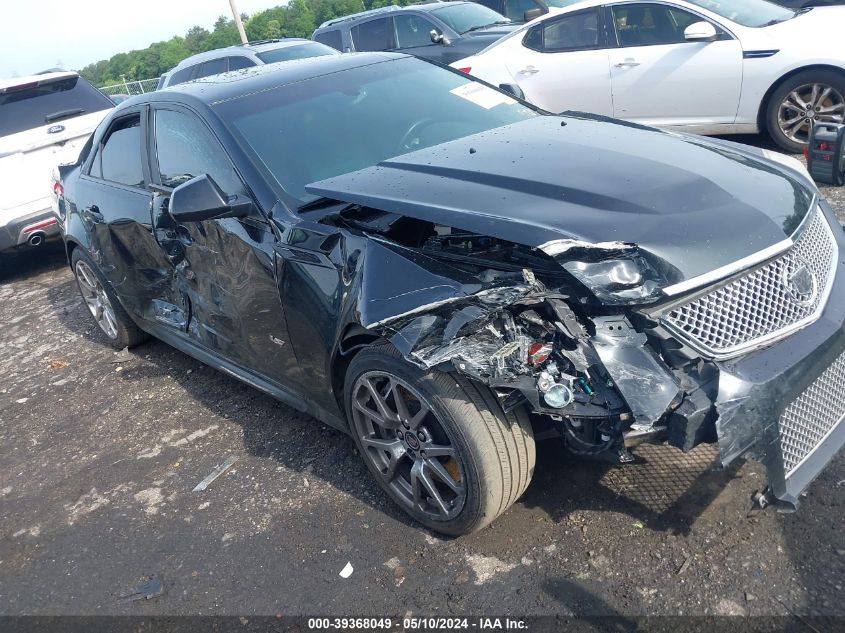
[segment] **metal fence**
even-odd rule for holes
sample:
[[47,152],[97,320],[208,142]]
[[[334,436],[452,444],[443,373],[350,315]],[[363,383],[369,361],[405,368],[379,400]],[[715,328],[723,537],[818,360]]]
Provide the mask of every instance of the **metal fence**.
[[111,85],[99,88],[99,90],[109,97],[120,95],[126,95],[131,96],[151,92],[155,90],[159,79],[157,78],[135,81],[125,81]]

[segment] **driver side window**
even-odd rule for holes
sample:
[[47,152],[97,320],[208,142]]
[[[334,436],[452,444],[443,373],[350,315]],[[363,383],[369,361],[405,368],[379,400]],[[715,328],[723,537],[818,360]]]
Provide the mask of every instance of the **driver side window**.
[[613,7],[614,24],[620,47],[641,46],[681,43],[686,42],[683,31],[692,23],[704,21],[700,17],[683,10],[659,4],[627,4]]
[[232,194],[242,191],[243,186],[230,160],[205,126],[197,117],[183,112],[170,110],[155,110],[155,152],[161,184],[166,187],[174,188],[194,177],[204,174],[210,175],[225,193]]
[[418,15],[410,14],[403,14],[394,17],[394,23],[396,39],[396,48],[401,49],[433,45],[430,34],[430,32],[436,28],[432,23]]

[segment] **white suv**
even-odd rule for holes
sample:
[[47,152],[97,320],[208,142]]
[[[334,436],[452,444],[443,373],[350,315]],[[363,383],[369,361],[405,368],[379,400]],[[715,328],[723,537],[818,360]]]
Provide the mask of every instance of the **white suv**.
[[51,172],[58,163],[75,162],[83,145],[114,104],[98,90],[74,72],[50,72],[44,74],[12,79],[0,79],[0,252],[27,245],[38,246],[47,238],[58,233],[57,219],[52,210]]

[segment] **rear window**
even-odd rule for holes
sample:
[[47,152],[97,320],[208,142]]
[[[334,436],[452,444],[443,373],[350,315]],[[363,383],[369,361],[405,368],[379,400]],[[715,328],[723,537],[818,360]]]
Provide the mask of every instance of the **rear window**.
[[316,41],[331,47],[339,51],[343,51],[342,36],[340,29],[333,29],[316,34],[313,38]]
[[42,85],[16,89],[0,94],[0,137],[55,123],[71,117],[111,108],[113,104],[110,100],[85,80],[75,76],[49,82]]
[[327,55],[336,54],[335,50],[325,45],[315,42],[298,45],[292,45],[257,53],[257,55],[265,64]]
[[192,74],[198,65],[193,65],[178,71],[173,74],[170,80],[167,85],[172,86],[184,83],[190,80]]

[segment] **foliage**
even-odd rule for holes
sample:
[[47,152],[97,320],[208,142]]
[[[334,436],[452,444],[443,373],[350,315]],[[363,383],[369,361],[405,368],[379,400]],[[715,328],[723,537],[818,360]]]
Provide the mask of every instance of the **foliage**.
[[[194,26],[183,36],[175,36],[168,40],[154,43],[145,49],[116,54],[107,60],[102,60],[85,67],[79,72],[95,85],[102,87],[128,81],[154,78],[171,69],[183,59],[197,53],[233,45],[240,42],[234,20],[221,15],[210,31],[200,26]],[[273,7],[257,13],[250,17],[242,16],[249,41],[289,37],[309,38],[315,29],[324,21],[368,9],[394,4],[408,4],[413,0],[290,0],[286,5]]]

